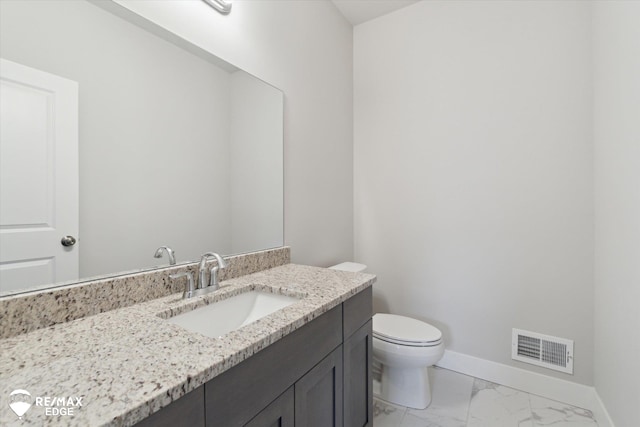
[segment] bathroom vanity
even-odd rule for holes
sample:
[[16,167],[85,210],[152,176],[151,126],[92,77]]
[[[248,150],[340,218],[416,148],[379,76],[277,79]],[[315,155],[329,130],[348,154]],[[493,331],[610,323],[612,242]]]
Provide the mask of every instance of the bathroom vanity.
[[[373,275],[288,264],[288,249],[281,265],[244,275],[230,274],[246,271],[241,262],[253,267],[279,252],[265,250],[259,263],[249,255],[239,257],[250,261],[230,259],[230,266],[219,290],[204,296],[186,299],[173,287],[168,294],[96,314],[76,316],[80,306],[99,304],[106,296],[101,290],[81,291],[83,285],[0,301],[3,305],[3,327],[12,322],[10,335],[0,341],[0,425],[9,425],[132,426],[272,426],[366,426],[372,424],[372,386],[370,369],[372,356],[372,293]],[[169,319],[252,291],[292,296],[298,301],[214,339],[171,323]],[[34,404],[21,421],[9,408],[9,394],[16,389],[27,390],[33,398],[44,396],[82,396],[82,405],[63,420],[45,413],[46,408]],[[110,287],[114,300],[122,299],[123,290],[148,290],[162,281],[157,278],[186,267],[176,267],[154,272],[156,280],[126,278]],[[29,316],[37,315],[27,307],[38,308],[39,318],[60,316],[57,324],[29,329]],[[24,305],[22,321],[12,321],[11,317],[20,309]]]
[[372,381],[370,368],[372,360],[372,288],[367,288],[241,363],[218,376],[139,423],[138,426],[174,426],[178,425],[222,427],[237,426],[301,426],[305,427],[324,426],[372,426]]

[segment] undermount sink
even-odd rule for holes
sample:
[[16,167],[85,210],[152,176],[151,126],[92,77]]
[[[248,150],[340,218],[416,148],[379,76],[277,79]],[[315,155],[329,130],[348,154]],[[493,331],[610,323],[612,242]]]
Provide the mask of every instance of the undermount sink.
[[242,327],[299,301],[301,298],[254,290],[239,294],[180,315],[167,319],[168,322],[178,325],[190,331],[199,333],[208,337],[217,338],[227,333]]

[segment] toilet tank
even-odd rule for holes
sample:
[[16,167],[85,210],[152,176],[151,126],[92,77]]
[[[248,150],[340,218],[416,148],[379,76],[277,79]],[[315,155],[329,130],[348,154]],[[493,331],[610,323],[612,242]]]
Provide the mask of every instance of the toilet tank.
[[344,262],[340,264],[339,264],[329,267],[329,269],[330,269],[353,272],[362,272],[366,270],[367,266],[363,264],[351,262]]

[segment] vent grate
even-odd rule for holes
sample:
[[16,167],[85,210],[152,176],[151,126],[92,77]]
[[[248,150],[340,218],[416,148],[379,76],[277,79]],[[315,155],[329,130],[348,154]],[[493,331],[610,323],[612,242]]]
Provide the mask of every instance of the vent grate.
[[559,371],[572,374],[573,372],[573,341],[566,339],[541,334],[517,329],[513,329],[512,334],[512,359]]
[[567,352],[567,348],[566,344],[544,340],[542,340],[542,347],[541,360],[546,363],[549,363],[556,366],[566,367],[567,363],[566,362],[567,357],[565,357]]
[[538,360],[540,359],[540,340],[529,336],[518,335],[518,340],[517,355],[532,358]]

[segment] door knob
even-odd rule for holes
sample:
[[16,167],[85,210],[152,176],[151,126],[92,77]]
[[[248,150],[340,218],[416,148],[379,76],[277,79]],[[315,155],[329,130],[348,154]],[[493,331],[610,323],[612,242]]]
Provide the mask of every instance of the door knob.
[[61,244],[66,247],[69,247],[75,245],[76,241],[76,239],[72,236],[66,235],[68,236],[64,236],[61,240]]

